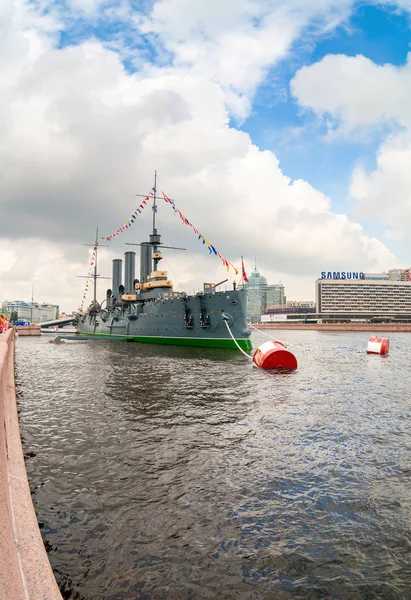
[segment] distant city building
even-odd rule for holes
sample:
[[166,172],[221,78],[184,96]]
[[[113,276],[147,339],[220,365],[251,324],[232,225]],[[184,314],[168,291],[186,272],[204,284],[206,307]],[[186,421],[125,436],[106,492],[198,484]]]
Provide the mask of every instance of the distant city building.
[[315,301],[286,301],[284,304],[268,305],[266,311],[268,314],[273,313],[278,313],[287,312],[287,310],[293,311],[303,309],[315,309]]
[[349,281],[340,279],[320,279],[316,281],[316,312],[337,315],[350,315],[359,318],[388,318],[398,320],[411,320],[411,281],[407,280],[383,279],[369,277],[362,279]]
[[380,280],[403,281],[409,281],[411,278],[411,268],[409,269],[393,269],[388,271],[388,273],[370,273],[358,272],[340,271],[336,272],[326,271],[321,272],[321,280],[327,279],[328,280],[358,280]]
[[390,280],[397,281],[409,281],[410,277],[411,269],[393,269],[388,271],[388,277]]
[[17,320],[24,320],[29,321],[32,323],[41,323],[59,318],[59,306],[50,304],[43,303],[41,304],[33,302],[28,303],[23,301],[7,301],[7,300],[2,303],[2,309],[10,314],[13,312],[17,312]]
[[267,284],[267,279],[260,274],[255,266],[254,270],[249,277],[249,281],[245,285],[247,292],[247,313],[248,319],[252,322],[260,322],[261,316],[266,310],[268,305],[273,305],[284,304],[286,300],[284,289],[284,285],[280,283],[271,285]]
[[261,323],[274,322],[285,322],[291,317],[297,315],[302,318],[307,317],[316,312],[316,306],[314,301],[288,301],[283,304],[268,306],[265,312],[261,317]]
[[288,302],[284,305],[268,306],[261,318],[261,323],[276,322],[321,322],[325,323],[344,322],[411,322],[411,269],[393,269],[385,273],[343,272],[321,272],[321,278],[315,281],[316,302]]
[[382,280],[389,280],[390,278],[388,274],[386,273],[379,273],[375,274],[371,273],[364,273],[364,279],[367,280],[375,280],[373,281]]

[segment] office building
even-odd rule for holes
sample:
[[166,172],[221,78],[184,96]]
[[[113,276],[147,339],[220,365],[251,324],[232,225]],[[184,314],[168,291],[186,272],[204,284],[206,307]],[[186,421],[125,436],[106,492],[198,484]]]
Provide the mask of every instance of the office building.
[[409,281],[410,277],[411,269],[392,269],[388,271],[388,277],[390,280],[399,281]]
[[411,269],[393,269],[385,273],[341,272],[322,272],[321,277],[315,281],[315,306],[305,303],[288,303],[284,306],[268,307],[261,318],[261,322],[271,322],[280,321],[309,323],[314,322],[332,323],[355,322],[411,322]]
[[355,315],[364,318],[370,318],[383,316],[398,319],[406,318],[407,320],[411,319],[411,282],[407,281],[364,278],[350,281],[339,279],[320,279],[316,281],[316,313],[330,313],[336,315]]
[[274,305],[268,306],[264,314],[261,315],[261,323],[280,322],[284,322],[290,319],[290,317],[296,316],[301,320],[309,318],[312,314],[316,312],[316,306],[314,301],[288,301],[283,304]]
[[268,284],[267,279],[260,274],[255,266],[254,270],[249,277],[249,281],[245,285],[247,292],[247,316],[250,321],[256,323],[260,322],[261,316],[266,310],[268,305],[273,305],[284,304],[286,300],[284,288],[284,285],[280,283],[276,284]]
[[59,318],[59,306],[50,304],[43,303],[41,304],[33,302],[15,301],[7,301],[7,300],[2,303],[2,309],[8,312],[8,314],[17,313],[17,320],[28,321],[31,323],[41,323]]

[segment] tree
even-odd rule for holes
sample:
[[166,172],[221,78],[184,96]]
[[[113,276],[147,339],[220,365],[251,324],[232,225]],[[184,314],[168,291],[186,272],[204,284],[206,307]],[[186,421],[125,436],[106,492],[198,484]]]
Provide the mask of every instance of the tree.
[[11,312],[10,317],[10,321],[13,322],[18,320],[18,312],[14,310],[12,311]]

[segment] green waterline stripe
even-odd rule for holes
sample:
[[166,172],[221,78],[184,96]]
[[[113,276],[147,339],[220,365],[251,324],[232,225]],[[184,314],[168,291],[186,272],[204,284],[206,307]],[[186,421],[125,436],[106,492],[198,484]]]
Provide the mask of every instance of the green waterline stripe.
[[[226,338],[186,338],[170,337],[148,336],[120,335],[95,333],[79,332],[78,333],[83,336],[94,337],[113,338],[125,341],[130,341],[138,343],[147,343],[167,345],[172,345],[198,347],[237,349],[237,347],[232,339]],[[250,351],[252,350],[252,345],[250,339],[236,339],[237,343],[243,350]]]

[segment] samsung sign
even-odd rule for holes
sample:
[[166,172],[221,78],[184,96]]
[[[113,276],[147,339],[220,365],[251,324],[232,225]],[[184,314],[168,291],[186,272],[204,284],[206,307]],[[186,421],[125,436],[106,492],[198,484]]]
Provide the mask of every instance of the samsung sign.
[[341,279],[345,280],[346,279],[350,280],[353,279],[365,279],[365,276],[363,272],[321,272],[321,279]]

